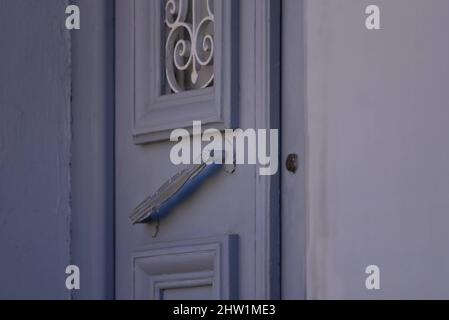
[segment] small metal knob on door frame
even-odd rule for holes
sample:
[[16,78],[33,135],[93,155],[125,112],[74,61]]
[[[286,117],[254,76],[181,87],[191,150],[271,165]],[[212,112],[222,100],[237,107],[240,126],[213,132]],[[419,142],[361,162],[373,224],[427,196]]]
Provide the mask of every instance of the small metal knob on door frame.
[[290,154],[287,156],[286,165],[286,169],[290,172],[295,174],[298,168],[298,155],[296,154]]

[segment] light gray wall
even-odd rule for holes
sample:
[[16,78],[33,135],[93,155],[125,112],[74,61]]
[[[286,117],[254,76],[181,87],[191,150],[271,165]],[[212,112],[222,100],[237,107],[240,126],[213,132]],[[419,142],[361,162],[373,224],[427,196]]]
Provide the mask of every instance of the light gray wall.
[[61,299],[68,298],[69,294],[65,287],[65,268],[69,264],[70,178],[69,170],[70,148],[70,73],[69,36],[64,27],[64,16],[66,1],[54,0],[0,0],[0,224],[0,298],[52,298]]
[[[307,69],[307,95],[309,147],[308,168],[308,217],[309,221],[308,250],[308,297],[313,298],[449,298],[449,249],[449,137],[449,43],[447,39],[447,21],[449,6],[448,0],[370,0],[306,0]],[[364,9],[369,4],[380,4],[382,16],[382,30],[369,32],[364,27]],[[381,291],[370,292],[365,289],[365,266],[376,263],[381,269]]]

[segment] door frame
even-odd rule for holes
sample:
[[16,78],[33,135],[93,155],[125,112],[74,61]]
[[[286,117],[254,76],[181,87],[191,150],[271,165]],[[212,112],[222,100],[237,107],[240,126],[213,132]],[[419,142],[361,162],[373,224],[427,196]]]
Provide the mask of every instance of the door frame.
[[80,267],[81,290],[72,291],[71,299],[80,299],[109,300],[115,298],[114,277],[114,202],[114,191],[115,187],[114,174],[114,159],[115,69],[114,27],[115,11],[115,0],[77,0],[76,4],[81,8],[81,29],[71,31],[71,118],[72,122],[71,167],[71,222],[70,263]]
[[[307,295],[306,280],[307,220],[307,195],[306,191],[307,173],[307,128],[305,91],[306,87],[305,20],[305,0],[282,0],[282,39],[281,44],[282,48],[281,97],[281,126],[282,130],[281,157],[283,167],[281,171],[281,217],[282,265],[281,269],[282,279],[282,299],[306,299]],[[288,154],[298,154],[298,167],[296,172],[292,173],[286,170],[285,164]]]
[[[280,79],[281,53],[280,49],[281,21],[281,0],[256,0],[256,52],[261,53],[255,58],[256,69],[256,87],[255,94],[259,93],[256,99],[256,106],[261,108],[256,117],[256,128],[280,128],[281,103],[280,96]],[[256,199],[261,199],[256,204],[256,299],[262,299],[277,300],[281,298],[281,232],[280,227],[281,223],[280,190],[280,168],[277,174],[272,176],[261,176],[256,178]]]

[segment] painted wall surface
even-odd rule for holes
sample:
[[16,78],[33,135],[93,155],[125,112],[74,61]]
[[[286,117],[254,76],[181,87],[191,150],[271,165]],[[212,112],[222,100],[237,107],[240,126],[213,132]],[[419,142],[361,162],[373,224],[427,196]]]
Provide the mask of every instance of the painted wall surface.
[[[446,35],[449,4],[448,0],[374,0],[370,1],[350,0],[307,0],[306,5],[307,67],[307,96],[309,145],[308,170],[309,224],[308,267],[308,297],[314,298],[449,298],[449,252],[448,248],[449,238],[449,124],[449,43]],[[365,27],[365,7],[371,3],[381,7],[381,31],[368,31]],[[365,267],[371,264],[379,265],[381,272],[381,291],[368,291],[365,287]]]
[[69,172],[70,146],[70,73],[69,36],[64,26],[65,1],[55,0],[0,0],[0,198],[0,298],[14,299],[19,298],[50,298],[61,299],[68,298],[69,294],[65,287],[65,269],[69,262],[69,224],[70,176]]

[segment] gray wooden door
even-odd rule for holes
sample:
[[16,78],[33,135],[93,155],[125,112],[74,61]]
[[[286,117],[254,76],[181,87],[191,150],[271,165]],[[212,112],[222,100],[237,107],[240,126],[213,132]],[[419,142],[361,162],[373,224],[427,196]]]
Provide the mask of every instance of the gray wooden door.
[[[249,128],[260,129],[279,128],[279,32],[280,2],[267,0],[221,1],[166,1],[136,0],[132,1],[117,1],[116,8],[116,212],[116,295],[118,299],[260,299],[280,297],[279,175],[259,176],[259,165],[239,165],[234,173],[220,172],[206,180],[189,198],[175,206],[168,215],[149,224],[131,224],[129,217],[134,208],[144,199],[157,190],[169,178],[185,167],[173,165],[169,158],[174,142],[169,141],[170,131],[179,128],[191,129],[193,121],[202,121],[204,128]],[[207,53],[197,52],[192,65],[184,69],[178,64],[189,63],[186,59],[177,62],[172,59],[174,50],[183,51],[185,47],[176,45],[176,41],[185,40],[190,32],[201,37],[202,48],[191,46],[189,50],[211,49],[210,38],[205,40],[204,34],[210,34],[214,42],[214,58],[208,63],[200,63]],[[174,30],[184,21],[199,32]],[[181,3],[191,8],[186,10],[178,7]]]

